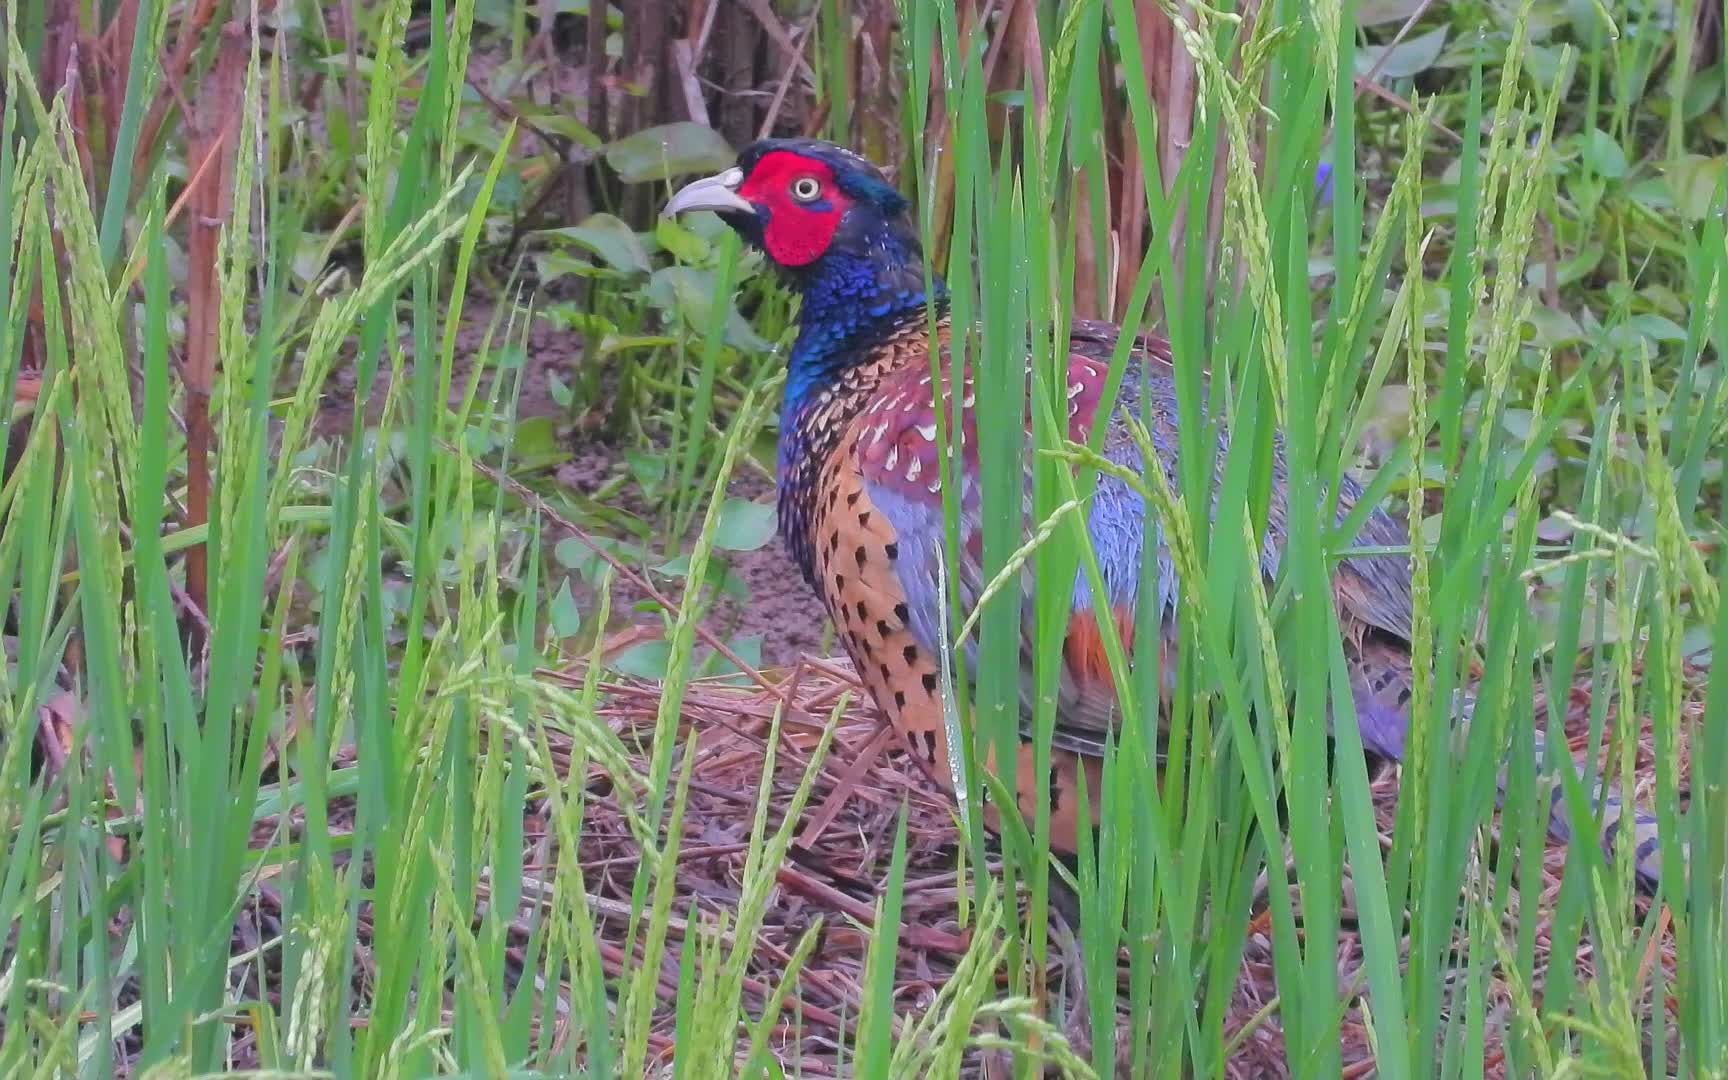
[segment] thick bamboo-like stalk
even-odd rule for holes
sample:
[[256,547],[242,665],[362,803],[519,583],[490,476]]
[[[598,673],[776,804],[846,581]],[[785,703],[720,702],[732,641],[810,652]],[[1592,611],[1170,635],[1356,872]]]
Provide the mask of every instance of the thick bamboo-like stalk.
[[[680,100],[675,91],[677,72],[670,51],[674,28],[683,19],[672,0],[635,0],[624,6],[623,47],[620,77],[637,92],[625,94],[619,110],[619,134],[628,134],[677,117],[669,103]],[[651,203],[660,197],[649,185],[638,185],[625,192],[625,213],[629,219],[646,221],[651,215]],[[681,103],[676,111],[683,112]]]
[[714,115],[718,129],[731,145],[741,148],[754,138],[756,125],[756,104],[748,91],[757,86],[756,72],[759,30],[754,20],[743,6],[730,0],[724,0],[719,6],[714,34],[708,47],[712,66],[711,74],[719,89]]
[[608,104],[604,78],[607,66],[606,47],[607,30],[605,16],[606,4],[601,0],[596,0],[590,6],[586,29],[584,108],[583,123],[597,137],[604,140],[608,133]]

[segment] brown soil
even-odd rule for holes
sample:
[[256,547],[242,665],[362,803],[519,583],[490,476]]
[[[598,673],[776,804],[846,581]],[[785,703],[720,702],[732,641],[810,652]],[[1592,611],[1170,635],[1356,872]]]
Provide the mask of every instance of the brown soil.
[[[820,655],[826,618],[818,601],[787,554],[778,536],[754,551],[715,551],[712,557],[721,560],[746,586],[749,598],[741,603],[725,596],[719,600],[707,620],[711,629],[729,639],[761,636],[761,663],[768,667],[790,667],[805,655]],[[574,458],[557,471],[559,483],[575,491],[592,493],[623,469],[621,448],[598,442],[589,442],[576,449]],[[620,581],[612,596],[615,624],[658,625],[656,613],[630,611],[638,602],[651,599],[645,590]],[[762,502],[773,500],[773,486],[757,473],[736,474],[728,489],[731,496]],[[678,599],[677,582],[662,590],[674,600]]]
[[[555,374],[569,383],[582,363],[580,342],[572,335],[561,331],[544,320],[536,317],[525,336],[526,357],[517,411],[521,418],[561,416],[563,410],[552,397],[550,376]],[[483,300],[471,297],[463,308],[463,322],[456,335],[450,405],[459,405],[466,388],[465,378],[485,343],[495,309]],[[330,375],[316,425],[317,432],[327,437],[340,437],[348,432],[357,393],[357,372],[351,362],[342,362]],[[376,372],[366,403],[366,420],[369,425],[378,421],[390,375],[387,362]],[[414,367],[411,341],[403,341],[408,358],[404,362],[405,377],[411,377]],[[504,333],[502,326],[494,335],[494,349]],[[482,382],[482,394],[489,383]]]

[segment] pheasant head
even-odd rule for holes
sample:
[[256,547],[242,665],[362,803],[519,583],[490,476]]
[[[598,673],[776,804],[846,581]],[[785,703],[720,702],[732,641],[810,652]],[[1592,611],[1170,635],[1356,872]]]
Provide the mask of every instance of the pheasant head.
[[[711,210],[779,269],[802,298],[798,337],[789,360],[787,407],[796,407],[811,391],[829,384],[872,340],[925,310],[926,285],[922,251],[906,200],[873,164],[845,148],[811,139],[765,139],[746,147],[733,168],[686,185],[667,203],[663,213],[670,215],[693,210]],[[934,281],[939,302],[944,294],[940,281]]]

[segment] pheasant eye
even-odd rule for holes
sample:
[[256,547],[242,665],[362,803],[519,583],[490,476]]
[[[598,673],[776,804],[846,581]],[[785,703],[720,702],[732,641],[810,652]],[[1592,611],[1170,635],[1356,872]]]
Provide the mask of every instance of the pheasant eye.
[[804,176],[798,178],[791,183],[790,191],[793,197],[802,202],[814,201],[821,194],[821,185],[815,177]]

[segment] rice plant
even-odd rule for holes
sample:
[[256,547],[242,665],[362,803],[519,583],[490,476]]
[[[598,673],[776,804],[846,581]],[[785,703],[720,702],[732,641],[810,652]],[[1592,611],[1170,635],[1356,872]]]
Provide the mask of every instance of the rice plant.
[[[1722,513],[1725,71],[1700,3],[1552,12],[1539,5],[1161,5],[1142,0],[877,0],[672,4],[88,5],[7,5],[0,110],[1,581],[7,601],[0,685],[0,1071],[7,1075],[959,1076],[964,1075],[1717,1075],[1727,1069],[1728,684],[1710,662],[1724,634]],[[932,363],[976,372],[983,602],[947,593],[942,660],[960,796],[950,803],[897,752],[846,666],[825,658],[765,666],[715,624],[716,605],[772,599],[732,587],[730,557],[766,545],[782,365],[797,305],[757,254],[716,222],[654,220],[674,181],[716,166],[758,130],[825,135],[889,167],[949,298],[954,347]],[[1141,560],[1131,637],[1098,622],[1123,720],[1105,746],[1097,825],[1073,856],[1052,855],[1049,777],[1073,582],[1105,592],[1085,513],[1113,464],[1066,427],[1068,331],[1078,317],[1119,321],[1112,394],[1138,331],[1169,338],[1182,469],[1125,476],[1169,554]],[[1409,756],[1394,770],[1362,750],[1331,579],[1363,516],[1334,513],[1346,475],[1407,522],[1413,610]],[[1660,820],[1662,884],[1642,897],[1626,844],[1604,852],[1582,793],[1607,777]],[[572,429],[619,444],[629,481],[559,482]],[[986,805],[1014,806],[1020,778],[981,767],[1015,748],[1027,699],[1036,814],[986,828]],[[950,399],[936,421],[949,540],[959,540],[960,413]],[[1288,552],[1270,582],[1258,570],[1273,485],[1284,485]],[[550,333],[583,360],[548,381],[529,355]],[[1566,790],[1573,842],[1544,842],[1553,787]],[[538,378],[572,422],[523,413]],[[1539,735],[1583,762],[1582,776],[1534,758]],[[584,88],[579,112],[534,96],[567,83]],[[1059,583],[1021,607],[1016,581]]]

